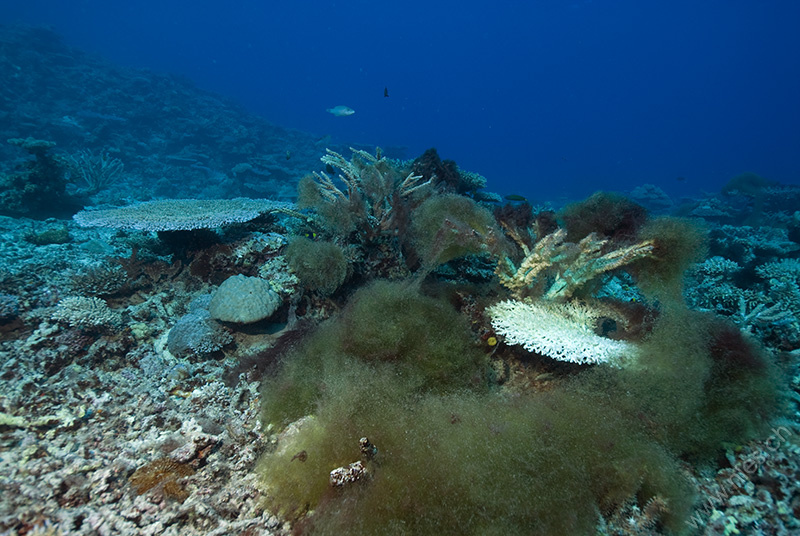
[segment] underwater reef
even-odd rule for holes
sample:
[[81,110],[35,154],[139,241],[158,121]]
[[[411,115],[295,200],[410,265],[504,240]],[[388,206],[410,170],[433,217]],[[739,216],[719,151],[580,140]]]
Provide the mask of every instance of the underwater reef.
[[[310,136],[273,126],[173,78],[117,68],[64,45],[50,30],[0,26],[0,71],[26,67],[4,92],[7,144],[0,151],[0,370],[0,534],[151,534],[180,535],[397,534],[659,535],[794,534],[800,532],[800,189],[744,173],[719,192],[675,202],[652,184],[627,193],[602,191],[559,207],[501,200],[484,177],[461,169],[432,149],[412,160],[394,159],[378,148],[321,146]],[[46,89],[34,82],[44,77],[54,80]]]

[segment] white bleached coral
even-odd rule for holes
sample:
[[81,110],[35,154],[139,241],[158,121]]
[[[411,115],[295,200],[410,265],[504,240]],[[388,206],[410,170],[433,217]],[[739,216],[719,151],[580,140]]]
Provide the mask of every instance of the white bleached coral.
[[595,333],[594,328],[599,318],[597,311],[587,306],[575,302],[559,303],[541,300],[537,301],[506,300],[491,306],[487,311],[491,318],[492,325],[496,332],[506,337],[508,343],[522,345],[526,350],[548,356],[557,360],[583,364],[608,363],[616,363],[623,358],[636,356],[636,346],[627,342],[608,339]]

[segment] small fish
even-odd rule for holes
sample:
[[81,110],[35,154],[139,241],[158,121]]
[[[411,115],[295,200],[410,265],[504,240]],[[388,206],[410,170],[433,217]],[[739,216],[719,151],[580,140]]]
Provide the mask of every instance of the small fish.
[[528,200],[524,197],[520,195],[515,194],[505,195],[504,198],[505,200],[515,202],[524,202]]
[[286,160],[290,160],[291,156],[292,156],[290,150],[286,150],[285,155]]
[[385,87],[384,90],[384,97],[389,97],[388,88],[389,87]]
[[325,110],[335,116],[340,117],[353,115],[356,112],[352,108],[343,105],[339,105],[332,108]]
[[679,176],[675,179],[679,182],[683,182],[686,181],[686,178],[682,176]]

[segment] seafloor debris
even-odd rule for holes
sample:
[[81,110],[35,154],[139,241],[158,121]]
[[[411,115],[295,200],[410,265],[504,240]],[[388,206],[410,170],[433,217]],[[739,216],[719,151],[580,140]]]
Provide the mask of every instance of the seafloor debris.
[[360,461],[351,463],[347,466],[337,468],[331,471],[330,476],[330,484],[334,487],[339,487],[356,482],[364,478],[368,474],[365,465]]
[[362,458],[363,459],[349,464],[349,465],[337,468],[330,472],[330,485],[333,487],[342,487],[362,480],[370,475],[367,463],[375,458],[378,452],[377,447],[370,442],[367,437],[363,437],[359,440],[360,450]]

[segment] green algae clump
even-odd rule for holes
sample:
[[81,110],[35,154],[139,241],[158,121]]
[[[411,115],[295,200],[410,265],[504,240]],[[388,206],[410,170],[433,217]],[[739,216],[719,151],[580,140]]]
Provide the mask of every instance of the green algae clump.
[[458,194],[446,194],[430,197],[413,211],[411,221],[411,229],[415,248],[425,264],[435,266],[468,254],[493,253],[500,233],[491,212],[479,205],[471,199]]
[[[574,214],[595,214],[599,206],[614,209],[613,219],[573,225],[575,234],[598,232],[621,244],[649,237],[656,245],[654,256],[630,265],[632,274],[652,303],[630,318],[636,325],[636,354],[620,368],[602,365],[570,369],[540,390],[508,384],[500,387],[487,381],[486,363],[464,318],[448,302],[422,294],[416,284],[376,281],[356,291],[339,315],[328,321],[284,358],[280,371],[262,384],[262,422],[282,430],[273,449],[262,457],[257,468],[267,508],[291,521],[298,534],[473,534],[592,535],[605,518],[611,523],[630,509],[656,505],[645,529],[659,534],[683,534],[694,505],[695,491],[682,464],[713,468],[727,444],[741,444],[765,435],[771,419],[785,410],[780,378],[766,353],[734,325],[708,314],[687,310],[680,293],[683,271],[704,251],[705,235],[694,223],[674,218],[659,218],[645,224],[638,208],[605,195],[573,209]],[[361,465],[350,482],[331,481],[331,472],[354,466]],[[446,259],[437,230],[428,253],[432,260]],[[366,460],[358,449],[364,437],[377,448],[377,455]]]
[[[693,491],[680,472],[678,463],[663,449],[597,397],[572,389],[510,399],[486,393],[429,394],[410,398],[387,370],[376,372],[359,371],[352,371],[351,382],[333,386],[334,393],[313,418],[300,424],[297,432],[279,441],[277,450],[263,457],[258,467],[268,504],[286,516],[295,516],[302,531],[314,534],[594,534],[599,511],[611,512],[635,495],[643,504],[652,499],[665,500],[671,508],[660,522],[677,531],[693,500]],[[328,485],[330,471],[358,459],[358,438],[366,436],[379,450],[374,462],[367,463],[368,478],[339,490]],[[305,452],[303,463],[296,455]],[[313,516],[302,515],[313,509]]]
[[662,299],[680,299],[684,274],[691,265],[703,259],[707,252],[707,237],[705,229],[693,220],[666,216],[652,219],[643,226],[638,236],[642,240],[653,240],[654,250],[651,257],[636,261],[631,270],[636,278],[637,284],[645,294]]
[[341,247],[331,242],[325,241],[315,241],[305,237],[298,237],[292,239],[285,253],[288,263],[300,281],[307,288],[328,295],[336,291],[346,279],[348,272],[347,260]]
[[441,392],[457,389],[486,389],[486,366],[484,355],[473,342],[466,321],[447,303],[421,294],[406,283],[379,280],[358,290],[340,315],[324,323],[285,358],[281,372],[274,378],[268,378],[263,387],[263,422],[284,425],[311,412],[329,396],[332,384],[349,384],[354,370],[362,370],[364,365],[371,374],[383,370],[401,384],[404,393]]

